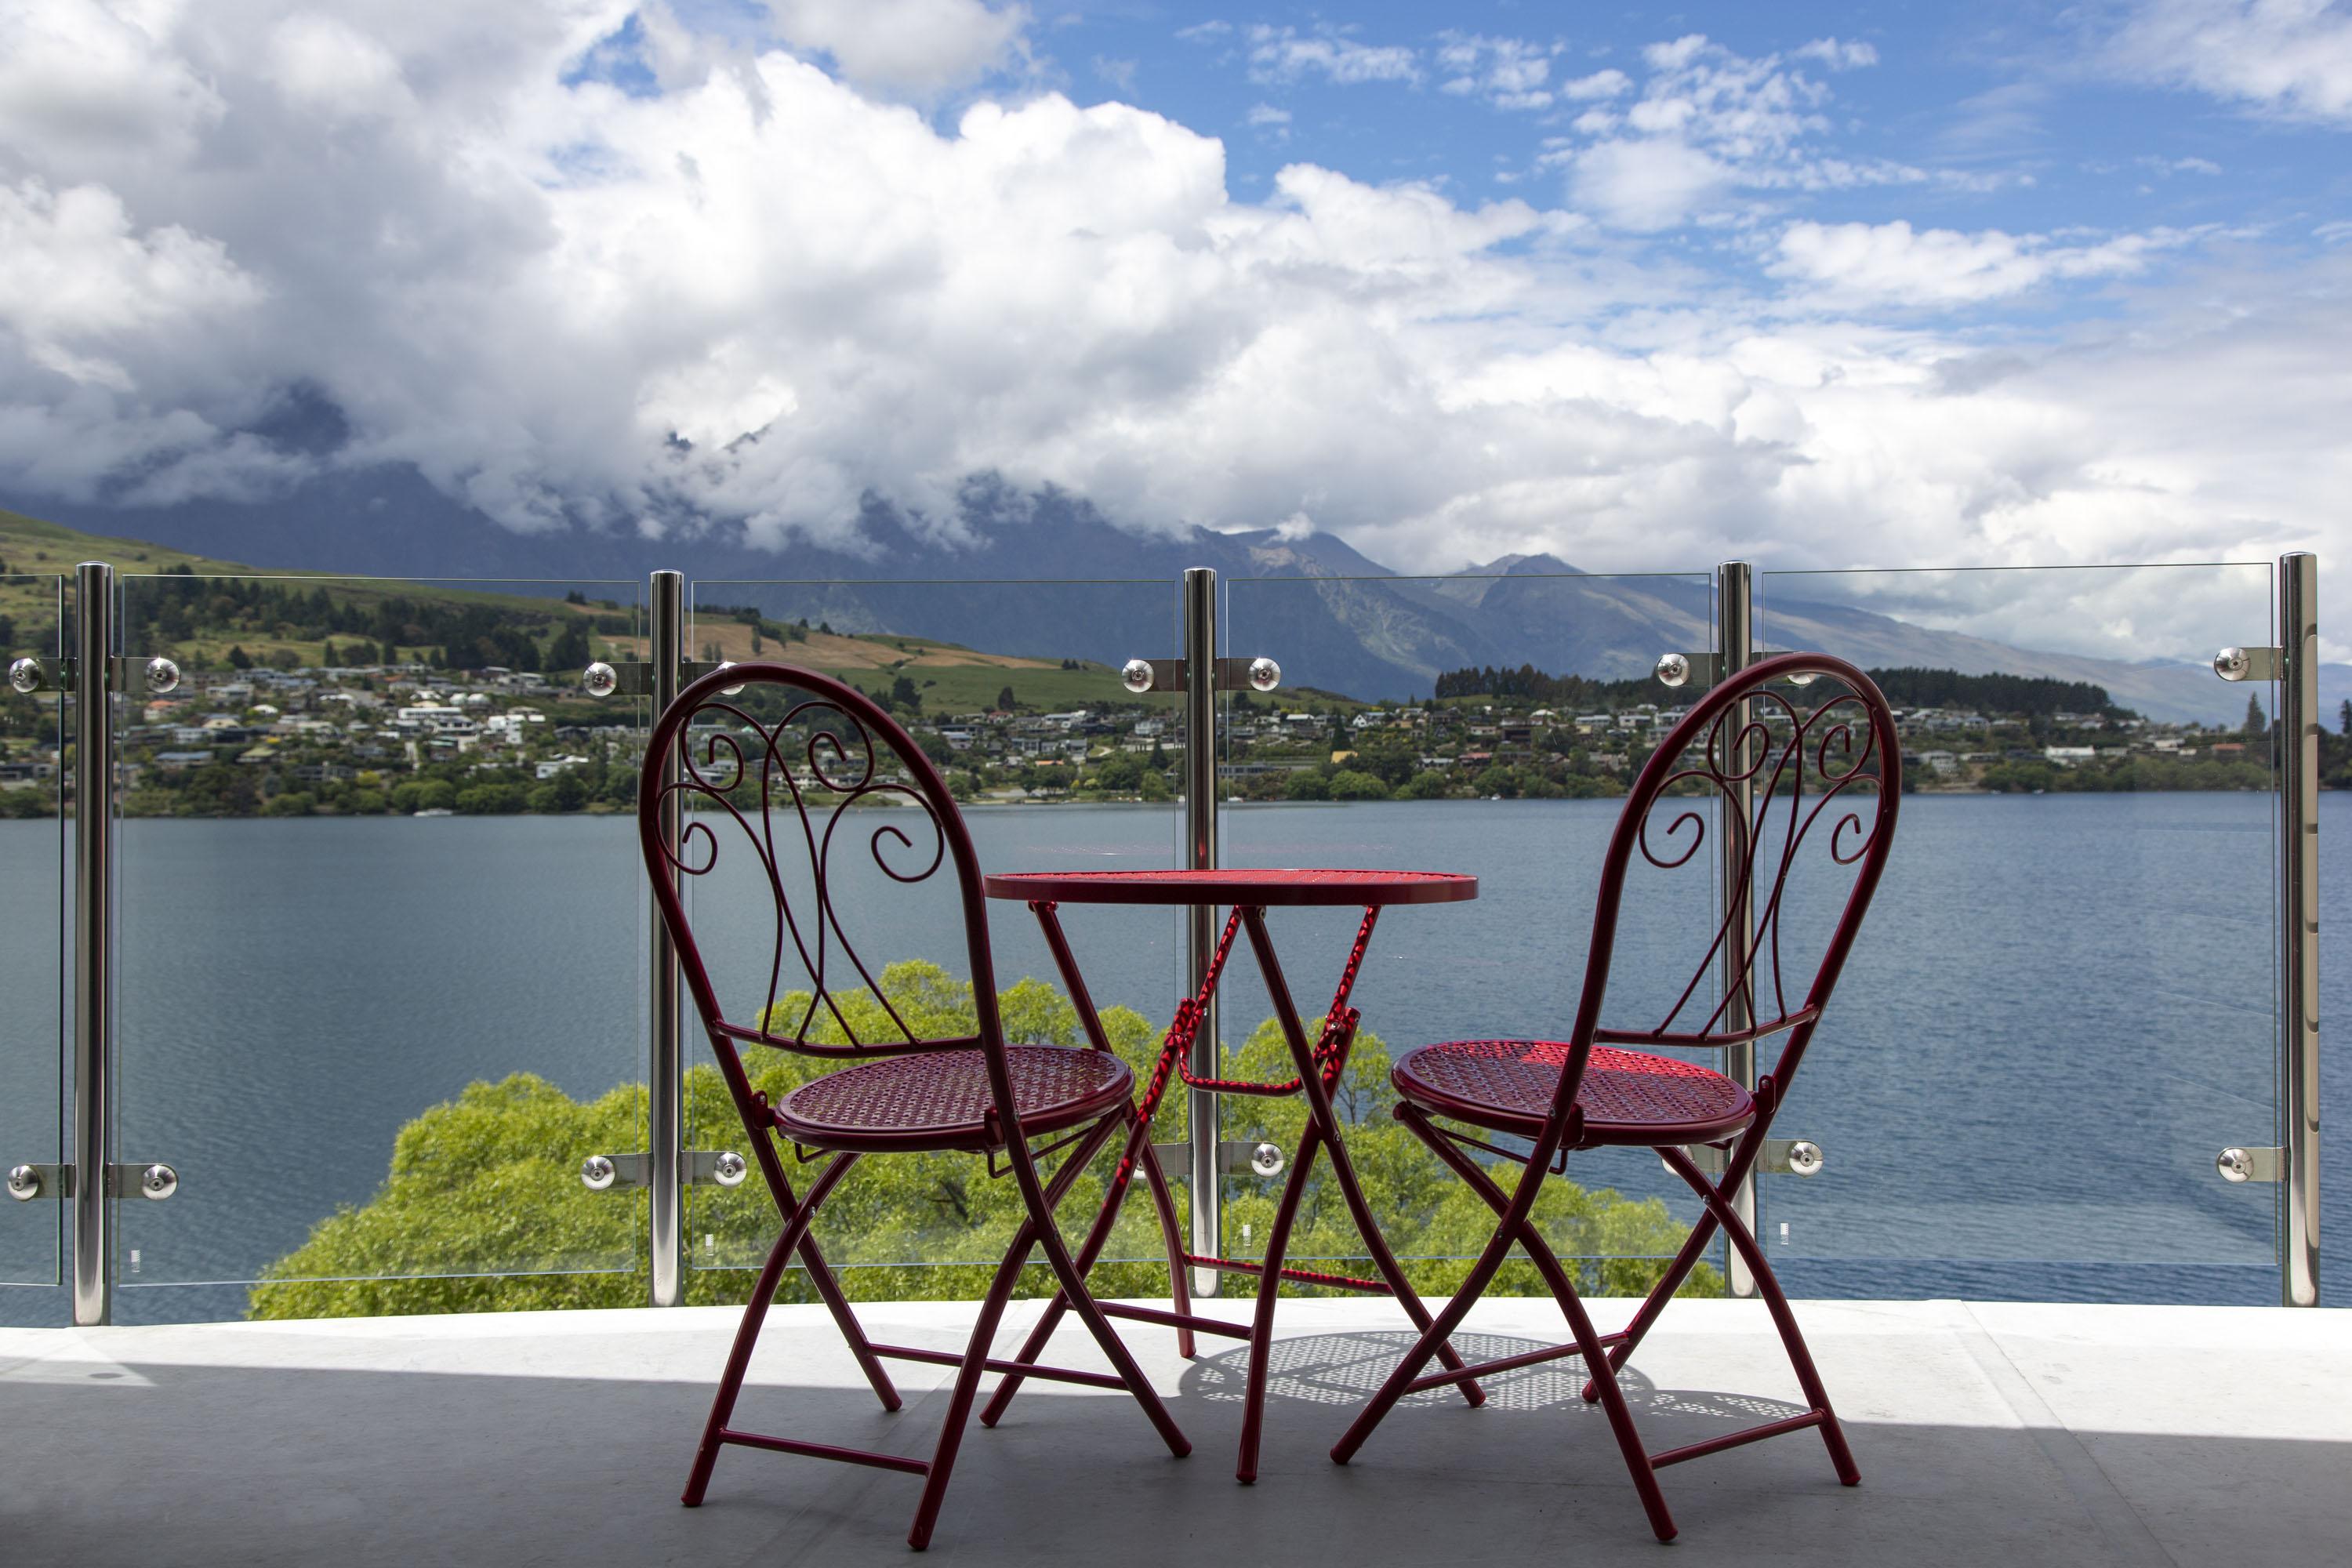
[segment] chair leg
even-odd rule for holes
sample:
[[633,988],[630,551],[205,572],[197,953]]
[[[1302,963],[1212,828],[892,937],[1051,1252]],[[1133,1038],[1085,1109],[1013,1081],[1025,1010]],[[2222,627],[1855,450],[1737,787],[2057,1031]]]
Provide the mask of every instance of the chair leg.
[[1645,1447],[1640,1437],[1614,1370],[1578,1293],[1563,1273],[1555,1271],[1555,1296],[1570,1324],[1586,1365],[1600,1386],[1600,1399],[1655,1536],[1662,1542],[1670,1542],[1678,1534]]
[[1034,1194],[1031,1203],[1038,1243],[1068,1298],[1071,1310],[1078,1316],[1175,1458],[1187,1457],[1192,1447],[1118,1332],[1096,1303],[1052,1219],[1051,1206],[1035,1201],[1044,1194]]
[[[1137,1144],[1148,1146],[1149,1128],[1139,1125],[1131,1108],[1129,1142],[1109,1189],[1076,1258],[1076,1267],[1082,1277],[1089,1273],[1109,1237],[1130,1185]],[[1013,1360],[1022,1363],[1033,1363],[1039,1359],[1069,1306],[1067,1292],[1058,1289],[1041,1314],[1027,1341]],[[1025,1380],[1017,1373],[1005,1374],[979,1417],[982,1425],[993,1428]]]
[[[1670,1266],[1641,1304],[1620,1342],[1608,1352],[1612,1370],[1622,1370],[1704,1253],[1718,1225],[1712,1210],[1705,1208]],[[1599,1397],[1598,1384],[1589,1379],[1580,1392],[1585,1403],[1595,1403]]]
[[1004,1258],[982,1303],[954,1385],[950,1402],[908,1538],[911,1548],[924,1551],[931,1535],[1001,1316],[1034,1244],[1034,1222],[1024,1223]]
[[[904,1404],[879,1357],[876,1352],[824,1258],[812,1228],[802,1242],[798,1252],[818,1295],[829,1311],[886,1412],[896,1413]],[[792,1201],[791,1188],[786,1184],[780,1194],[787,1203]]]
[[815,1214],[836,1184],[858,1160],[858,1154],[845,1152],[835,1156],[814,1181],[805,1200],[789,1209],[786,1223],[761,1271],[741,1319],[704,1429],[682,1500],[688,1508],[701,1504],[722,1442],[721,1437],[738,1397],[765,1315],[791,1258],[808,1231]]
[[1335,1463],[1346,1465],[1404,1394],[1412,1382],[1454,1332],[1505,1260],[1511,1244],[1515,1222],[1507,1215],[1457,1290],[1360,1412],[1329,1454]]
[[1823,1416],[1819,1429],[1837,1476],[1844,1486],[1857,1486],[1861,1478],[1822,1382],[1785,1295],[1762,1250],[1717,1186],[1706,1181],[1678,1150],[1667,1158],[1670,1165],[1681,1162],[1677,1173],[1696,1185],[1730,1242],[1749,1266],[1809,1405]]

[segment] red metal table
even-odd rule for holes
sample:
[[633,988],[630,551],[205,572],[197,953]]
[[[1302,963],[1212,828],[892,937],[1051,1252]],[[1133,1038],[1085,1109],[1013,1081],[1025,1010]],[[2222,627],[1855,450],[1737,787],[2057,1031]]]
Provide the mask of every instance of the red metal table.
[[[1191,1357],[1194,1331],[1249,1340],[1245,1402],[1236,1474],[1244,1484],[1255,1479],[1275,1302],[1282,1280],[1393,1295],[1417,1328],[1425,1331],[1433,1320],[1405,1279],[1370,1209],[1347,1152],[1329,1098],[1346,1067],[1360,1016],[1349,1001],[1381,910],[1389,905],[1457,902],[1476,897],[1476,878],[1445,873],[1351,869],[1222,869],[1002,874],[984,879],[988,897],[1026,902],[1036,917],[1089,1040],[1098,1050],[1111,1047],[1056,912],[1062,903],[1231,907],[1197,994],[1178,1003],[1103,1205],[1075,1262],[1081,1277],[1090,1270],[1107,1242],[1139,1164],[1144,1168],[1173,1248],[1172,1209],[1150,1135],[1151,1119],[1172,1078],[1217,1093],[1264,1096],[1304,1094],[1308,1123],[1294,1155],[1262,1263],[1185,1253],[1191,1267],[1257,1277],[1259,1282],[1253,1323],[1246,1329],[1192,1311],[1184,1269],[1171,1261],[1171,1311],[1102,1301],[1104,1313],[1174,1327],[1181,1354]],[[1256,1082],[1195,1077],[1186,1064],[1193,1040],[1239,931],[1246,931],[1297,1073],[1287,1082]],[[1265,918],[1269,907],[1361,907],[1363,918],[1318,1036],[1310,1043],[1276,953]],[[1317,1156],[1328,1152],[1334,1180],[1381,1277],[1373,1279],[1285,1268],[1289,1233]],[[1058,1292],[1015,1361],[1034,1364],[1067,1305]],[[1023,1381],[1014,1373],[999,1387],[981,1418],[993,1426]],[[1439,1353],[1447,1371],[1461,1372],[1465,1364],[1449,1345]],[[1474,1380],[1456,1384],[1474,1406],[1486,1397]]]

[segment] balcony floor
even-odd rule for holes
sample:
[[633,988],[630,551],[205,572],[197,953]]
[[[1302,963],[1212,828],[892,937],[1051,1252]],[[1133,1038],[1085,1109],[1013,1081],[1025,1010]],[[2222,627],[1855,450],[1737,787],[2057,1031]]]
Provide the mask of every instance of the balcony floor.
[[[8,1438],[0,1473],[0,1557],[15,1568],[57,1564],[761,1564],[898,1563],[918,1479],[738,1447],[723,1454],[705,1508],[685,1511],[676,1500],[735,1313],[697,1310],[0,1331],[0,1397]],[[1864,1477],[1859,1489],[1840,1489],[1813,1435],[1801,1432],[1671,1468],[1661,1478],[1683,1531],[1672,1560],[1693,1563],[2286,1564],[2344,1561],[2352,1519],[2352,1314],[2225,1309],[1965,1303],[1799,1303]],[[1124,1396],[1032,1383],[1000,1429],[970,1431],[929,1558],[987,1564],[1391,1563],[1661,1562],[1601,1415],[1578,1401],[1575,1361],[1491,1379],[1489,1407],[1473,1414],[1450,1394],[1416,1395],[1345,1469],[1325,1457],[1349,1413],[1405,1342],[1395,1310],[1378,1300],[1285,1302],[1260,1483],[1234,1485],[1241,1342],[1206,1341],[1201,1360],[1180,1362],[1166,1331],[1126,1325],[1196,1451],[1175,1462]],[[1782,1413],[1799,1397],[1760,1304],[1678,1302],[1634,1363],[1628,1392],[1654,1448]],[[929,1455],[950,1369],[894,1363],[906,1409],[883,1416],[818,1308],[773,1314],[736,1424],[825,1441]],[[1483,1302],[1465,1330],[1485,1356],[1558,1337],[1548,1301]],[[969,1306],[929,1303],[866,1308],[877,1337],[955,1350]],[[1058,1360],[1101,1364],[1066,1331]],[[1622,1321],[1630,1304],[1599,1302],[1603,1329]]]

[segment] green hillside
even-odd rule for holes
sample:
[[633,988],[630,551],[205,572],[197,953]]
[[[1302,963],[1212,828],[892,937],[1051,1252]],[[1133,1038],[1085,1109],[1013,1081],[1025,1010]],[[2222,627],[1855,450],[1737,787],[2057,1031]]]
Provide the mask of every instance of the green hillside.
[[[0,509],[0,641],[10,654],[55,652],[61,596],[79,562],[102,559],[115,566],[122,581],[127,653],[171,655],[191,670],[253,664],[290,668],[331,664],[423,663],[467,669],[491,665],[543,671],[555,680],[594,658],[643,658],[647,641],[642,604],[551,596],[446,582],[417,582],[254,568],[141,541],[94,535]],[[696,613],[688,648],[696,658],[780,657],[840,676],[871,691],[888,692],[901,676],[913,680],[930,712],[976,711],[991,707],[1009,686],[1023,708],[1062,709],[1124,694],[1108,666],[988,653],[915,636],[837,634],[730,609]]]

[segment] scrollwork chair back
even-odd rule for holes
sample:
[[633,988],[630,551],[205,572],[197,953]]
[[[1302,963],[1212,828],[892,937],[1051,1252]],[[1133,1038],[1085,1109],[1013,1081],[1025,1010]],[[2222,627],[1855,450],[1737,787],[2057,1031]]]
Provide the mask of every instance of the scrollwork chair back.
[[[715,1047],[739,1041],[826,1058],[860,1058],[912,1051],[1003,1045],[979,865],[967,829],[942,775],[901,726],[856,688],[815,671],[772,662],[750,662],[698,679],[656,721],[641,773],[639,823],[644,854],[660,913],[676,939],[683,976]],[[956,892],[977,1028],[971,1035],[930,1036],[885,983],[884,965],[862,949],[841,901],[856,872],[846,858],[860,857],[881,873],[880,891],[950,878]],[[742,858],[768,893],[767,955],[754,1013],[730,1015],[719,994],[679,884],[712,875],[730,854]],[[683,822],[674,852],[667,840],[664,805],[674,803]],[[871,998],[866,1005],[844,1005],[853,991]],[[740,918],[740,902],[729,900],[726,914]]]
[[[1901,754],[1894,714],[1874,682],[1853,665],[1822,653],[1767,658],[1708,691],[1660,744],[1633,784],[1606,852],[1570,1053],[1556,1109],[1567,1111],[1593,1044],[1664,1047],[1717,1047],[1788,1034],[1778,1070],[1783,1089],[1831,996],[1881,877],[1894,835],[1901,795]],[[1720,851],[1717,833],[1729,836],[1730,870],[1703,951],[1655,1023],[1631,1028],[1602,1025],[1622,907],[1636,858],[1656,871],[1706,877]],[[1789,930],[1790,887],[1809,855],[1824,887],[1808,882],[1810,898],[1846,884],[1835,922],[1819,946]]]

